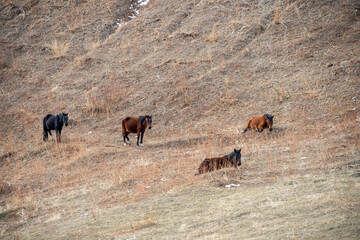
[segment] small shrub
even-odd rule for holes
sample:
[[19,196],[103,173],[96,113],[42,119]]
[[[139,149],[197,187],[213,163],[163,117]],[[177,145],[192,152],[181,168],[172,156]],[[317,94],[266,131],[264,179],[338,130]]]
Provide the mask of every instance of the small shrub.
[[93,116],[97,114],[106,113],[112,113],[112,106],[119,102],[124,98],[126,98],[127,94],[128,94],[124,85],[122,84],[117,84],[117,86],[109,87],[98,88],[96,87],[92,88],[88,93],[87,91],[86,98],[85,111],[89,113]]
[[55,57],[57,58],[65,56],[68,50],[69,46],[69,45],[68,41],[66,41],[58,42],[55,38],[50,44],[46,44],[46,46],[50,48]]

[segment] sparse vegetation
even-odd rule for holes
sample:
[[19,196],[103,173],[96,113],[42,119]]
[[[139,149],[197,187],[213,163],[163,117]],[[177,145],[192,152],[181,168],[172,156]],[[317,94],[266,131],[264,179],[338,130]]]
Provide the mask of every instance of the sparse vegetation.
[[274,12],[274,21],[273,19],[274,23],[275,24],[280,24],[280,11],[277,7]]
[[55,57],[57,57],[57,58],[65,56],[68,50],[69,46],[69,42],[67,41],[62,41],[58,42],[55,38],[50,44],[46,44],[46,46],[50,48]]
[[[151,1],[147,7],[140,10],[140,15],[130,20],[131,1],[7,1],[0,3],[1,44],[0,59],[0,104],[2,111],[0,122],[0,239],[139,239],[359,239],[360,166],[359,63],[360,50],[358,4],[355,0],[328,1]],[[130,135],[133,145],[123,147],[120,120],[126,116],[146,115],[153,115],[152,130],[147,130],[145,146],[137,149],[135,135]],[[242,147],[242,165],[237,169],[223,169],[195,177],[197,166],[207,157],[222,156]],[[62,129],[62,144],[56,144],[55,137],[44,144],[42,140],[42,119],[48,113],[56,113],[69,112],[69,126]],[[274,115],[274,131],[240,133],[250,117],[266,113]]]

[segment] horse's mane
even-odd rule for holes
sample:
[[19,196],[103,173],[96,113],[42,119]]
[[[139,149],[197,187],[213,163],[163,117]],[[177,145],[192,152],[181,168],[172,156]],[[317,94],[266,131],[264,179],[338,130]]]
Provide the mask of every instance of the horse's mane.
[[146,118],[146,116],[139,116],[139,120],[142,124],[145,120]]
[[228,159],[229,160],[230,160],[235,156],[235,152],[231,152],[230,154],[224,156]]
[[272,120],[273,118],[273,116],[269,114],[264,114],[264,117],[267,119]]

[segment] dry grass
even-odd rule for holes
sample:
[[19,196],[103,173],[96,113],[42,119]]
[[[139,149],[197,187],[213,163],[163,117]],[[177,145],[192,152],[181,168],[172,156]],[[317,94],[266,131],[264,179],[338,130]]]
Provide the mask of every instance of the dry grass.
[[98,38],[94,40],[93,40],[89,46],[88,48],[90,52],[91,51],[97,49],[99,46],[100,48],[101,42],[99,38]]
[[211,43],[215,43],[217,40],[216,32],[217,26],[217,25],[218,24],[214,23],[211,31],[207,37],[205,37],[205,40],[211,42]]
[[119,83],[111,87],[106,87],[100,88],[94,87],[85,94],[86,102],[83,108],[85,112],[90,113],[91,117],[97,114],[105,113],[110,114],[113,112],[112,109],[117,104],[127,97],[132,91],[128,91],[124,84]]
[[65,56],[66,56],[69,46],[70,45],[68,41],[59,41],[59,43],[57,39],[55,39],[50,43],[45,45],[50,48],[54,56],[58,58]]
[[[0,105],[3,112],[0,123],[0,238],[9,239],[126,239],[131,237],[165,239],[270,239],[299,238],[322,239],[357,239],[359,235],[359,131],[358,42],[357,17],[350,11],[356,5],[351,1],[326,3],[315,1],[289,1],[285,3],[268,1],[153,1],[138,17],[115,29],[118,19],[127,20],[128,1],[86,1],[56,1],[33,6],[26,15],[31,31],[22,28],[23,22],[7,8],[1,22],[6,27],[1,30],[2,42],[11,49],[1,51]],[[134,144],[123,147],[120,123],[122,117],[153,114],[153,128],[145,133],[143,148],[137,148]],[[198,176],[194,175],[203,158],[221,156],[242,147],[242,166],[237,169],[226,169]],[[43,144],[41,134],[41,119],[48,113],[58,113],[62,111],[70,112],[70,125],[63,129],[61,145],[51,138]],[[275,115],[273,131],[240,133],[250,116],[268,113]],[[66,13],[74,13],[65,22],[61,21]],[[239,187],[226,188],[231,182]],[[336,11],[336,16],[326,13]],[[132,133],[132,143],[137,140]]]
[[275,9],[273,19],[274,24],[280,24],[280,11],[277,7],[277,9]]

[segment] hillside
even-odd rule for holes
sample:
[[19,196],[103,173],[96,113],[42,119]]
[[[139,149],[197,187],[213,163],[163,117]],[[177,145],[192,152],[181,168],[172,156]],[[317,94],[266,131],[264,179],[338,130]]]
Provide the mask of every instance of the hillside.
[[[138,1],[78,0],[74,1],[6,0],[0,1],[0,104],[2,112],[0,119],[0,239],[285,239],[358,239],[360,234],[359,224],[360,202],[360,104],[360,5],[356,0],[328,1],[291,0],[281,1],[152,0],[146,5]],[[135,144],[124,146],[121,134],[121,118],[138,115],[153,115],[153,126],[144,135],[144,147],[137,148]],[[193,176],[204,157],[222,156],[242,147],[242,165],[237,169],[224,169],[199,176]],[[42,119],[47,113],[69,112],[69,126],[64,128],[62,134],[63,142],[58,145],[54,139],[44,143],[42,139]],[[265,113],[274,114],[274,131],[241,133],[249,118]],[[238,187],[226,188],[227,183]],[[136,141],[133,133],[129,139]]]

